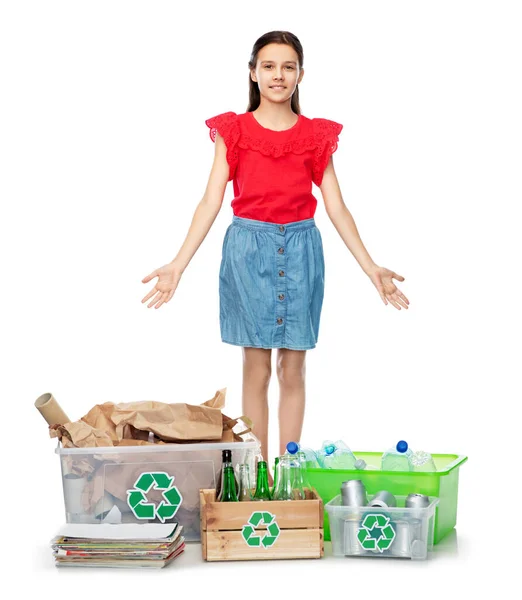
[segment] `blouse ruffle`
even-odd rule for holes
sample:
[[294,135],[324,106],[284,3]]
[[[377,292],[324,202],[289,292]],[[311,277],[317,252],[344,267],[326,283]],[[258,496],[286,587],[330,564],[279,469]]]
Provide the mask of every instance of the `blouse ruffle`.
[[216,141],[216,131],[223,137],[227,150],[226,158],[229,165],[229,173],[228,182],[234,178],[239,158],[238,153],[237,144],[241,134],[236,112],[228,111],[204,121],[209,128],[209,135],[213,142]]
[[230,111],[216,116],[204,122],[210,129],[209,133],[211,138],[215,143],[216,131],[223,137],[227,148],[227,161],[230,167],[229,180],[234,178],[238,162],[238,153],[237,148],[247,149],[257,151],[266,156],[279,157],[288,153],[301,154],[307,151],[314,150],[314,158],[312,172],[312,180],[318,187],[321,183],[324,171],[330,157],[338,147],[339,135],[344,126],[336,122],[322,118],[312,118],[312,128],[309,134],[286,142],[276,143],[270,140],[252,136],[240,130],[237,113]]
[[323,175],[331,155],[337,150],[339,138],[338,137],[343,128],[343,125],[331,120],[320,118],[313,119],[314,131],[314,138],[316,142],[316,151],[314,155],[314,162],[312,174],[312,180],[317,186],[321,186]]

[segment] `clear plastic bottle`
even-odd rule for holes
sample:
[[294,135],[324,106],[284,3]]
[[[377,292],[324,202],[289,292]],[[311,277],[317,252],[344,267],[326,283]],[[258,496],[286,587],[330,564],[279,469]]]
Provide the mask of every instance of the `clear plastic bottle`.
[[356,459],[353,453],[347,445],[341,440],[336,441],[335,443],[328,440],[323,443],[322,447],[317,456],[322,467],[325,468],[347,470],[351,470],[355,469],[355,465]]
[[402,440],[397,443],[396,448],[391,448],[383,453],[381,460],[381,466],[382,470],[393,471],[412,471],[412,466],[410,459],[412,453],[411,449],[409,449],[406,441]]
[[320,450],[317,451],[317,458],[319,463],[322,468],[328,468],[325,463],[326,458],[334,453],[336,448],[334,442],[329,440],[323,442]]
[[413,471],[428,472],[432,472],[437,471],[433,458],[430,454],[424,451],[420,450],[419,451],[413,452],[410,457],[410,463]]
[[303,452],[305,456],[306,468],[320,468],[320,463],[319,463],[317,455],[315,451],[309,448],[303,447],[299,444],[295,442],[288,442],[287,447],[286,454],[295,454],[299,452]]
[[373,465],[367,464],[365,460],[363,459],[357,459],[354,466],[356,470],[378,470],[378,468]]

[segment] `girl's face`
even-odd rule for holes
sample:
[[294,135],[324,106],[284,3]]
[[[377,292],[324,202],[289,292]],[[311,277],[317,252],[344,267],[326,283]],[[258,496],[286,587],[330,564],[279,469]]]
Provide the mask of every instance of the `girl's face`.
[[300,83],[304,74],[304,69],[299,70],[298,57],[294,49],[290,46],[286,44],[271,43],[263,47],[258,53],[257,62],[255,70],[251,70],[251,76],[252,80],[258,83],[261,96],[264,96],[272,102],[281,103],[290,100],[298,83]]

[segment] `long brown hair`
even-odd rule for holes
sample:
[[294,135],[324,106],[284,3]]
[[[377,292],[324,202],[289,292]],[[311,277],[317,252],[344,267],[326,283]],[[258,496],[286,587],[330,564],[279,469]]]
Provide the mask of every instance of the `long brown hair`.
[[[302,45],[297,37],[289,31],[271,31],[261,36],[254,44],[248,65],[249,69],[249,100],[247,112],[251,112],[258,108],[260,104],[260,94],[257,82],[253,81],[250,74],[252,69],[255,69],[259,51],[265,46],[272,43],[286,44],[292,47],[296,52],[298,57],[299,69],[303,69],[304,55]],[[299,87],[297,85],[291,99],[291,107],[294,113],[301,114],[299,99]]]

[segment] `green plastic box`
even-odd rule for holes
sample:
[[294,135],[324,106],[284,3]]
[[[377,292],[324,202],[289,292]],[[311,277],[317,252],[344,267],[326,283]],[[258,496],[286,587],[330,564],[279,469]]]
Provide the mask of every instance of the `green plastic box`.
[[[382,490],[386,490],[395,495],[407,495],[411,493],[419,493],[439,498],[435,518],[434,545],[455,528],[457,512],[459,467],[468,460],[466,456],[450,454],[432,454],[438,471],[432,472],[380,471],[382,452],[354,452],[356,458],[364,459],[368,465],[378,466],[380,470],[346,470],[311,468],[307,469],[309,482],[316,490],[321,497],[325,505],[340,493],[341,486],[344,481],[359,479],[363,481],[369,497]],[[328,515],[325,509],[324,522],[324,540],[331,541]]]

